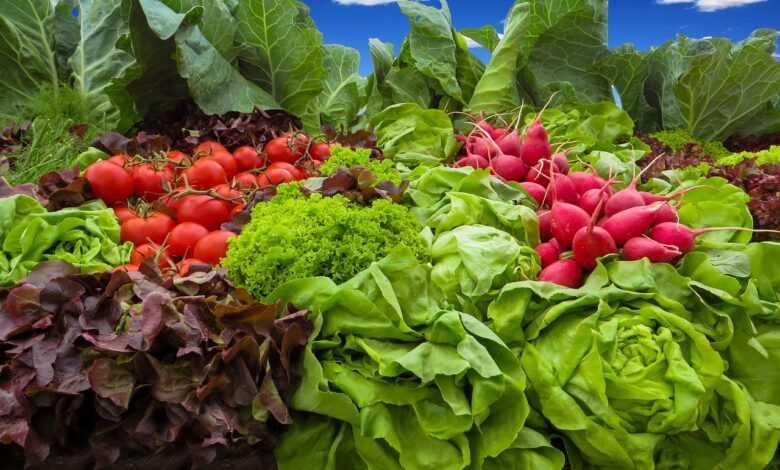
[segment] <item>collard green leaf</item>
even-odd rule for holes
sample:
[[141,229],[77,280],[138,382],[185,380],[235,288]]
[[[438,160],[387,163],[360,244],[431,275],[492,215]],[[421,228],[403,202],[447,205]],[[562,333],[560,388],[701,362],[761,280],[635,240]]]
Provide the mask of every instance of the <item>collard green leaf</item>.
[[494,27],[490,25],[486,25],[479,28],[465,28],[459,31],[461,34],[469,38],[492,53],[498,45],[500,38]]
[[103,122],[112,128],[120,117],[106,94],[106,90],[115,76],[122,75],[131,64],[133,58],[126,52],[116,47],[117,40],[127,31],[127,26],[121,13],[121,2],[106,2],[98,0],[80,0],[79,15],[80,39],[70,62],[72,70],[74,87],[89,108],[95,122]]
[[191,94],[203,111],[209,114],[222,114],[230,111],[251,112],[256,108],[265,109],[279,108],[272,96],[259,86],[243,77],[208,41],[197,26],[191,25],[179,31],[176,36],[179,70],[182,76],[187,79]]
[[463,101],[463,94],[461,88],[456,79],[457,72],[456,43],[453,35],[452,22],[448,6],[445,0],[441,0],[441,9],[406,0],[402,0],[398,2],[402,12],[410,19],[410,33],[408,39],[408,48],[415,68],[423,74],[438,83],[443,93],[459,101]]
[[360,56],[358,50],[338,45],[326,45],[324,63],[326,75],[323,81],[323,92],[318,98],[317,106],[323,123],[344,129],[348,128],[354,122],[360,107],[360,83],[359,70]]
[[484,73],[485,67],[483,63],[472,53],[463,36],[458,33],[455,33],[457,47],[456,52],[457,65],[456,70],[456,77],[463,93],[464,102],[468,102],[471,98],[478,82]]
[[324,52],[321,33],[317,30],[309,15],[308,8],[298,0],[248,0],[239,2],[236,14],[238,25],[238,33],[242,46],[239,52],[242,73],[250,80],[257,83],[265,90],[286,110],[296,115],[301,116],[308,113],[310,104],[322,90],[322,80],[325,75],[323,64]]
[[376,38],[369,38],[369,48],[374,68],[374,75],[381,84],[393,65],[394,59],[394,48],[393,44],[384,42]]
[[388,90],[393,103],[415,103],[424,108],[430,107],[433,98],[427,79],[422,73],[411,67],[399,68],[393,67],[386,76],[382,88]]

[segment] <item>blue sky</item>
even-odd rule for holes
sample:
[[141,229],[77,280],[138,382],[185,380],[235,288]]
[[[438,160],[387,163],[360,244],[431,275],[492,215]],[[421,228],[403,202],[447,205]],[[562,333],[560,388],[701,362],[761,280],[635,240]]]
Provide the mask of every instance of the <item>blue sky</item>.
[[[765,27],[780,29],[780,0],[612,0],[610,4],[609,38],[610,46],[631,42],[641,49],[657,46],[680,33],[693,37],[722,36],[737,40],[745,37],[756,28]],[[311,9],[312,17],[323,34],[327,43],[336,43],[354,47],[361,52],[362,65],[361,72],[365,75],[372,70],[367,45],[368,39],[374,37],[394,43],[396,49],[408,32],[407,20],[391,0],[303,0]],[[456,28],[476,27],[491,23],[500,31],[502,27],[501,22],[512,4],[513,0],[449,0]],[[486,51],[474,50],[486,62],[489,57]],[[438,0],[428,0],[429,4],[438,5]],[[364,4],[378,4],[371,7]]]

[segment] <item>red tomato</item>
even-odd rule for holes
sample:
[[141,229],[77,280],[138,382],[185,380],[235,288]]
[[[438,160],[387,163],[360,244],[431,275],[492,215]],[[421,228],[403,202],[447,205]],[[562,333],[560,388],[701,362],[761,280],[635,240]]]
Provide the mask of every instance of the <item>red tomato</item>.
[[295,180],[305,179],[305,175],[303,171],[299,168],[289,163],[283,162],[275,162],[270,165],[267,170],[281,169],[285,170],[291,174]]
[[140,265],[144,259],[152,257],[153,258],[157,258],[157,266],[162,269],[170,266],[172,262],[167,248],[162,249],[159,245],[146,243],[136,247],[131,256],[131,263],[135,265]]
[[207,265],[211,264],[195,258],[188,258],[181,261],[177,264],[178,272],[179,276],[183,277],[188,276],[193,265]]
[[238,172],[238,168],[236,160],[233,155],[228,152],[217,152],[212,155],[203,159],[206,160],[211,160],[215,161],[222,166],[225,171],[228,180],[232,179],[236,174]]
[[231,204],[240,203],[242,199],[242,194],[239,190],[233,189],[229,184],[221,184],[213,188],[213,191],[224,198],[230,199],[232,201],[222,201]]
[[217,162],[212,160],[203,159],[197,161],[194,165],[183,172],[183,174],[191,186],[196,189],[208,189],[217,185],[228,182],[226,173],[222,166]]
[[171,184],[174,178],[174,174],[173,169],[167,166],[157,170],[152,164],[142,164],[133,168],[133,177],[135,192],[136,195],[148,201],[153,201],[165,194],[165,187]]
[[159,199],[160,203],[168,208],[172,211],[175,212],[181,202],[182,198],[176,198],[175,196],[185,191],[185,188],[179,187],[174,189],[172,193],[168,195],[166,195]]
[[210,231],[217,230],[222,223],[229,221],[229,217],[230,205],[224,202],[205,195],[185,196],[177,209],[177,218],[180,223],[185,222],[193,222],[201,225]]
[[233,232],[219,230],[210,233],[204,237],[196,244],[194,252],[194,257],[214,265],[218,264],[221,259],[226,255],[228,246],[227,240],[237,235]]
[[127,163],[130,158],[128,155],[124,154],[118,154],[116,155],[111,157],[106,160],[107,161],[115,164],[122,167],[125,167]]
[[197,158],[208,156],[212,155],[219,152],[227,152],[227,149],[221,144],[217,142],[211,141],[204,141],[197,145],[193,150],[193,155]]
[[277,185],[294,181],[295,177],[288,171],[283,169],[271,169],[265,172],[266,176],[269,182],[274,185]]
[[243,172],[238,174],[235,178],[235,182],[239,188],[246,189],[252,188],[253,186],[257,186],[257,181],[255,175],[251,173],[247,172]]
[[171,150],[167,152],[167,158],[171,161],[177,165],[181,165],[185,166],[191,164],[191,158],[185,153],[178,150]]
[[99,198],[104,200],[109,206],[126,200],[133,194],[134,188],[133,178],[125,169],[114,163],[106,161],[98,161],[89,166],[85,173],[86,180],[88,181],[94,195]]
[[136,246],[152,242],[159,244],[163,243],[167,235],[176,225],[172,218],[167,215],[158,212],[154,212],[149,217],[145,218],[138,217],[127,220],[121,224],[121,239],[123,242],[128,241],[132,242]]
[[171,232],[168,242],[170,252],[173,256],[184,257],[193,252],[195,244],[202,238],[206,236],[209,232],[204,226],[191,222],[182,222],[175,227]]
[[113,269],[113,272],[136,272],[139,270],[139,266],[135,264],[124,264]]
[[246,204],[240,204],[238,205],[237,205],[231,210],[230,215],[231,220],[237,214],[241,212],[246,209]]
[[119,219],[120,225],[126,221],[132,218],[137,218],[138,216],[134,211],[125,206],[120,205],[113,207],[113,211],[114,211],[117,218]]
[[326,143],[315,143],[310,147],[309,152],[310,156],[314,159],[320,161],[324,161],[331,156],[331,148],[330,144]]
[[233,153],[233,155],[236,160],[238,167],[238,171],[242,172],[261,167],[263,164],[263,160],[259,155],[255,148],[248,146],[243,146],[236,149]]
[[275,138],[270,141],[265,145],[264,150],[270,161],[275,162],[285,162],[293,164],[303,155],[308,144],[308,138],[299,133],[294,139],[286,135]]

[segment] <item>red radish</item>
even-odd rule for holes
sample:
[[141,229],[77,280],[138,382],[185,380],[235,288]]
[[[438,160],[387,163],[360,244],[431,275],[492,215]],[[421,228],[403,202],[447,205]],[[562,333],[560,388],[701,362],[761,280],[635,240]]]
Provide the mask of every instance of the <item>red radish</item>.
[[522,143],[520,156],[527,165],[535,165],[540,159],[549,159],[552,153],[547,132],[538,118],[532,122],[527,131]]
[[579,229],[588,225],[592,218],[582,209],[575,205],[563,202],[555,202],[552,207],[551,214],[551,228],[554,237],[562,247],[567,248],[571,247],[574,236]]
[[494,131],[495,133],[495,129],[483,116],[480,120],[475,123],[477,127],[481,129],[487,134],[492,135]]
[[626,243],[629,239],[642,236],[652,225],[654,221],[656,212],[658,211],[660,206],[640,206],[627,209],[609,217],[604,221],[600,225],[611,234],[617,245],[621,246]]
[[546,187],[551,179],[550,177],[552,173],[558,171],[553,166],[551,160],[541,160],[528,170],[527,180],[541,185]]
[[670,199],[665,196],[659,195],[651,192],[643,191],[638,192],[644,200],[645,206],[657,202],[664,202]]
[[636,178],[624,189],[619,191],[610,197],[605,206],[605,211],[608,216],[614,215],[620,212],[634,207],[645,206],[646,204],[643,197],[636,189]]
[[602,189],[594,188],[595,189],[590,189],[583,193],[579,198],[578,205],[583,209],[590,214],[593,214],[595,210],[599,203],[608,198]]
[[546,191],[545,187],[533,182],[526,181],[519,184],[523,187],[523,188],[532,198],[536,200],[537,204],[542,205],[544,201],[546,195]]
[[574,260],[568,259],[556,261],[543,269],[539,276],[540,281],[548,282],[571,288],[577,288],[581,286],[583,281],[583,273],[580,267]]
[[569,174],[569,164],[568,159],[565,153],[560,152],[553,155],[551,159],[557,171],[563,174]]
[[550,240],[554,240],[552,233],[551,221],[552,215],[550,210],[543,209],[537,213],[539,221],[540,238],[544,242]]
[[676,247],[662,244],[657,241],[644,237],[635,237],[627,241],[623,248],[623,258],[630,261],[646,258],[655,263],[671,262],[678,258],[682,254]]
[[551,192],[553,202],[554,201],[561,201],[577,205],[579,197],[574,184],[566,175],[560,174],[554,174],[552,183],[550,184],[548,188]]
[[557,261],[560,257],[561,252],[560,247],[554,239],[553,239],[548,242],[542,243],[535,247],[535,251],[539,254],[542,268],[545,268],[550,265]]
[[687,253],[693,249],[695,245],[695,239],[698,234],[703,232],[698,232],[682,224],[671,222],[664,222],[653,227],[651,234],[652,239],[662,244],[674,246],[683,253]]
[[662,204],[656,213],[654,221],[654,225],[656,225],[667,222],[673,222],[675,223],[679,221],[679,216],[677,212],[677,209],[669,204]]
[[470,166],[474,168],[479,168],[481,169],[488,168],[489,164],[488,160],[482,156],[473,154],[469,154],[469,155],[460,159],[454,163],[454,167],[458,168],[466,166]]
[[471,136],[466,145],[467,151],[472,154],[475,154],[487,159],[490,159],[497,156],[499,152],[499,149],[496,144],[480,136]]
[[502,128],[495,128],[491,133],[491,138],[495,141],[497,141],[507,135],[510,132],[506,129]]
[[496,142],[499,147],[504,154],[513,156],[519,158],[521,150],[521,140],[516,129],[504,136],[497,139]]
[[[570,173],[568,176],[572,179],[577,189],[578,193],[582,194],[591,189],[601,189],[607,186],[608,188],[607,182],[596,174],[578,171]],[[610,189],[610,195],[611,193],[611,187]]]
[[595,268],[597,259],[606,255],[617,252],[617,248],[614,240],[610,234],[603,228],[594,226],[596,220],[600,215],[604,202],[602,198],[594,211],[589,225],[578,230],[573,239],[572,244],[575,259],[578,264],[587,270],[591,270]]
[[518,182],[524,180],[527,174],[528,169],[521,159],[505,154],[501,154],[497,157],[492,159],[489,164],[496,174],[505,180],[514,181]]

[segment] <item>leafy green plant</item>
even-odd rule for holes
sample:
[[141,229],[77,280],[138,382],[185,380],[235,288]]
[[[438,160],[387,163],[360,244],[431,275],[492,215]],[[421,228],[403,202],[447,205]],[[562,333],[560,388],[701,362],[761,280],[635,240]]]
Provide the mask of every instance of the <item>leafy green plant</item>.
[[229,270],[231,277],[257,298],[263,298],[275,288],[288,280],[313,276],[326,276],[337,282],[345,281],[364,269],[371,263],[385,256],[394,247],[402,245],[408,247],[421,259],[427,258],[425,242],[420,235],[421,226],[407,208],[383,199],[375,200],[368,206],[355,205],[342,196],[324,197],[317,193],[305,198],[296,185],[283,185],[279,194],[270,202],[258,204],[252,212],[252,219],[243,229],[240,236],[231,242],[224,264]]
[[367,169],[373,173],[377,181],[383,181],[387,180],[399,185],[401,181],[401,177],[397,170],[395,170],[392,160],[386,159],[379,160],[371,158],[371,149],[355,149],[355,150],[340,146],[334,146],[331,150],[331,155],[320,168],[320,173],[325,176],[329,176],[335,173],[340,168],[348,169],[354,166],[359,166]]

